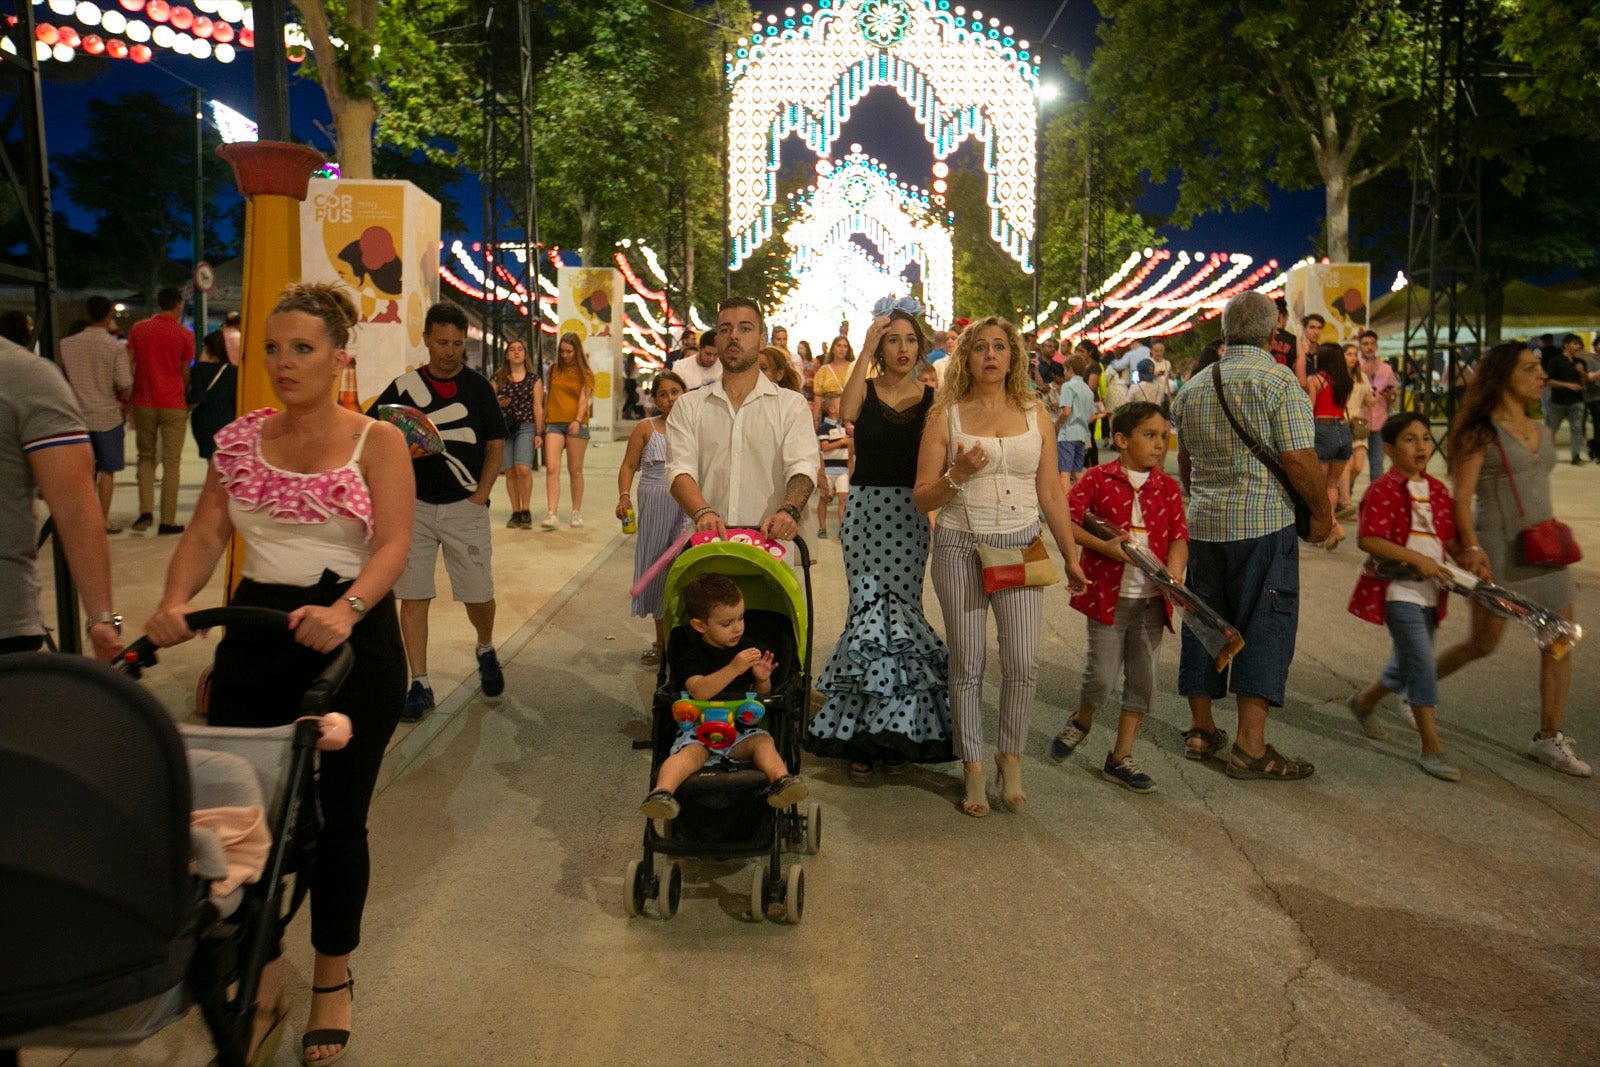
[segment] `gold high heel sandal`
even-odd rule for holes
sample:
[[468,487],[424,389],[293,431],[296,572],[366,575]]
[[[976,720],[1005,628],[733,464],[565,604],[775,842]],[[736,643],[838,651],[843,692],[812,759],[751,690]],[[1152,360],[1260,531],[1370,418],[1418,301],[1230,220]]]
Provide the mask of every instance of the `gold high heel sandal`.
[[997,774],[996,785],[1000,792],[1002,805],[1009,811],[1015,813],[1022,811],[1027,806],[1027,798],[1021,787],[1021,777],[1020,758],[1010,762],[1001,761],[997,755]]
[[971,817],[980,818],[990,814],[986,790],[986,775],[981,766],[975,770],[965,770],[965,794],[960,805],[963,813]]

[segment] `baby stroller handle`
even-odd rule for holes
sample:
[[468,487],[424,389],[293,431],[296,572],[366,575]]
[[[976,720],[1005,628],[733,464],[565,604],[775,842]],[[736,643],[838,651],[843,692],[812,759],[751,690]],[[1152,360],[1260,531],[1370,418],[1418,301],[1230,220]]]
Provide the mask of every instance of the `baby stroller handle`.
[[[185,616],[186,624],[194,631],[233,625],[246,625],[282,630],[288,628],[289,614],[274,609],[246,606],[225,606],[197,611]],[[303,695],[301,709],[303,715],[318,716],[327,712],[333,695],[343,683],[353,666],[354,654],[347,641],[336,648],[327,664]],[[157,664],[156,646],[146,637],[141,637],[124,649],[114,664],[135,678],[139,677],[143,669]]]

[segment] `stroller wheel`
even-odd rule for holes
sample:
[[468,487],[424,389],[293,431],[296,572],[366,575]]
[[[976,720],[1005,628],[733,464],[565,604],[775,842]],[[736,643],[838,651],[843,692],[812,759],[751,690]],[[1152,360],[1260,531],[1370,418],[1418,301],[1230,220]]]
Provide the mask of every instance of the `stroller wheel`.
[[784,908],[783,916],[785,923],[792,925],[802,922],[804,906],[804,869],[799,864],[789,867],[782,901]]
[[762,861],[755,864],[750,895],[751,919],[755,922],[763,922],[766,917],[766,863]]
[[633,859],[627,864],[623,884],[625,913],[631,917],[637,917],[642,914],[648,894],[647,878],[648,872],[640,859]]
[[668,866],[665,872],[658,876],[656,900],[658,911],[662,920],[669,920],[675,916],[681,899],[682,874],[681,865],[674,860]]
[[822,814],[820,804],[813,801],[806,809],[804,837],[802,852],[808,855],[816,855],[820,850],[822,831]]

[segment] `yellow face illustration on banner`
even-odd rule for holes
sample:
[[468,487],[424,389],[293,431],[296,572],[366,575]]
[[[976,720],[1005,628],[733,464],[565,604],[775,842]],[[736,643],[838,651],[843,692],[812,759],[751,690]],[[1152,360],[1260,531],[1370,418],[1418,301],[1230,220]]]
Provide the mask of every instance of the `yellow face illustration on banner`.
[[403,232],[404,194],[402,187],[366,186],[355,193],[335,186],[330,192],[316,195],[314,207],[321,230],[327,262],[343,281],[356,291],[361,322],[400,322],[400,302],[405,295],[404,270],[399,244]]
[[613,271],[608,270],[580,270],[572,290],[574,301],[580,313],[586,319],[588,328],[585,336],[602,337],[611,336],[613,317],[616,309],[612,307],[611,296]]

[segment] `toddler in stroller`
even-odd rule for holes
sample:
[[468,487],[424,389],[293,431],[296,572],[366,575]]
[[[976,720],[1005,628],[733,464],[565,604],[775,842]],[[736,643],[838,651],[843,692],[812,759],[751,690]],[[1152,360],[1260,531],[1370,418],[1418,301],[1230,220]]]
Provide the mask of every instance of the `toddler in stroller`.
[[[694,701],[705,702],[751,694],[770,697],[776,660],[772,651],[755,647],[745,640],[745,602],[734,580],[719,574],[702,574],[686,584],[683,594],[688,626],[675,628],[669,643],[669,685],[687,694],[686,712],[701,713]],[[768,731],[745,723],[748,716],[731,713],[726,722],[708,721],[699,728],[681,730],[639,810],[649,819],[675,819],[681,808],[673,795],[682,782],[709,764],[723,760],[755,764],[771,782],[766,801],[773,808],[784,808],[802,801],[808,793],[804,780],[791,773]]]
[[798,863],[783,867],[780,853],[791,848],[812,855],[820,849],[821,813],[816,802],[802,803],[808,787],[798,774],[802,757],[800,738],[809,705],[811,638],[808,552],[803,541],[794,542],[801,563],[797,569],[754,543],[718,540],[688,548],[673,562],[665,583],[664,616],[669,637],[652,704],[650,792],[640,810],[645,814],[642,855],[630,860],[624,874],[624,907],[628,916],[642,915],[647,900],[654,900],[662,919],[675,915],[681,893],[682,865],[674,859],[658,865],[657,856],[719,861],[758,857],[750,890],[751,919],[764,921],[770,905],[782,905],[785,921],[798,923],[804,911],[804,868]]

